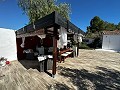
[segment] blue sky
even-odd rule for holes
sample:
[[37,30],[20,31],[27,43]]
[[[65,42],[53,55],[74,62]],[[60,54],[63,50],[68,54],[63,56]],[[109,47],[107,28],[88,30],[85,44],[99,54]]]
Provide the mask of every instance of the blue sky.
[[[70,16],[72,24],[73,23],[80,28],[85,31],[86,31],[86,27],[89,26],[90,21],[94,16],[98,16],[102,19],[109,22],[117,24],[119,21],[120,23],[120,0],[57,0],[60,2],[66,2],[70,4],[71,4],[71,8],[72,14]],[[22,27],[26,25],[28,22],[28,17],[25,15],[23,13],[20,8],[19,8],[17,4],[17,0],[5,0],[4,2],[0,2],[0,27],[4,28],[8,28],[12,29],[17,30]]]

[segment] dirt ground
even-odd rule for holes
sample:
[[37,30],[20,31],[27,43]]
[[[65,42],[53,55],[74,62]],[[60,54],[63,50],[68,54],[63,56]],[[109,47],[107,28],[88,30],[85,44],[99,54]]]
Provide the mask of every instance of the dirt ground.
[[57,73],[54,79],[47,74],[42,72],[42,73],[39,72],[35,69],[26,69],[17,61],[12,63],[10,66],[6,67],[3,68],[2,73],[3,75],[0,76],[0,90],[120,90],[120,53],[107,52],[103,51],[87,50],[79,50],[79,56],[74,58],[67,58],[64,63],[57,63]]
[[56,78],[57,80],[74,89],[79,90],[96,90],[94,89],[101,90],[120,90],[120,53],[107,52],[103,51],[89,50],[80,50],[79,52],[79,56],[75,58],[72,58],[66,59],[65,63],[59,63],[58,66],[58,75],[60,75],[59,78]]

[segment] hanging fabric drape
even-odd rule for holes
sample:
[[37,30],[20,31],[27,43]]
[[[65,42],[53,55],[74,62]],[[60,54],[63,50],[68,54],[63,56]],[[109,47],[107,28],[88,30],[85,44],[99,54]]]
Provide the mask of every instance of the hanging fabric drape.
[[24,48],[25,42],[25,37],[22,37],[22,44],[20,45],[23,49]]
[[78,34],[78,42],[80,42],[81,44],[82,40],[83,35],[82,34]]
[[80,42],[82,42],[82,37],[80,35],[78,38],[79,43]]
[[78,42],[77,41],[77,34],[74,34],[74,41]]
[[60,36],[59,41],[60,48],[64,48],[62,47],[67,46],[67,30],[65,28],[61,27],[59,31],[59,38]]
[[43,35],[37,35],[38,37],[42,39],[46,37],[46,34],[41,34]]

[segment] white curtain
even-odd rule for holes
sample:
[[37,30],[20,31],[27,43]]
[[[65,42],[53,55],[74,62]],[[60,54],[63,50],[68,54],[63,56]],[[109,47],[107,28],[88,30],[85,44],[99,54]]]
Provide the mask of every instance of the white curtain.
[[77,34],[74,34],[74,41],[78,42],[77,41]]
[[82,36],[79,36],[78,38],[79,42],[82,42]]
[[82,42],[82,39],[83,35],[82,34],[78,34],[78,41],[81,42]]
[[65,28],[61,27],[59,31],[59,37],[58,46],[59,44],[58,48],[64,48],[62,47],[67,46],[67,30]]
[[42,39],[46,37],[46,34],[41,34],[43,35],[37,35],[38,37]]
[[23,49],[24,48],[25,42],[25,37],[22,37],[22,44],[20,45]]

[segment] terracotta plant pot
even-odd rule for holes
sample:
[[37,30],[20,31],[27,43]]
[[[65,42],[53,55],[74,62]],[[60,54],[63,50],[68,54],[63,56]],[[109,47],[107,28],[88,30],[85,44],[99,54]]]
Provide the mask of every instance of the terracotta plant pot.
[[6,64],[10,64],[10,61],[6,61]]

